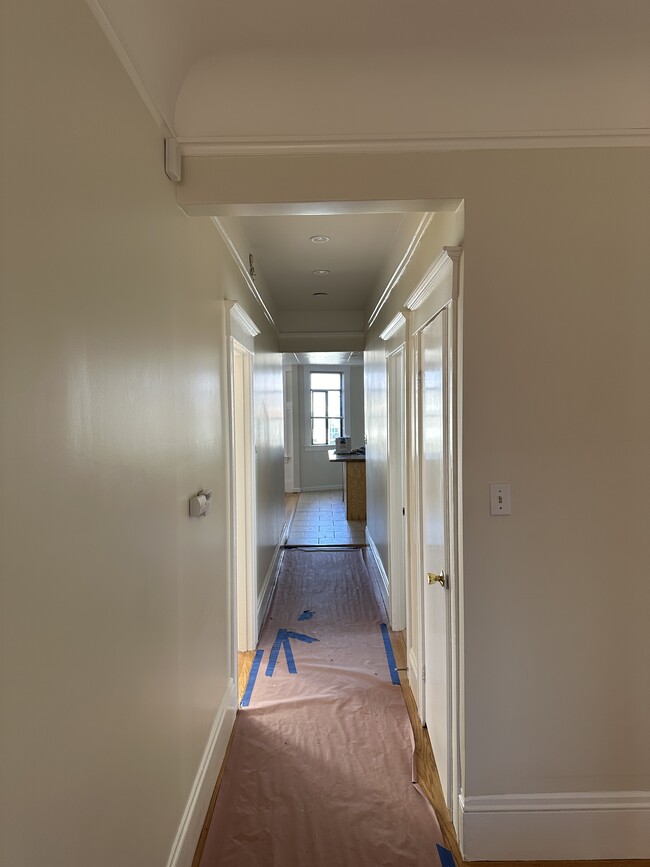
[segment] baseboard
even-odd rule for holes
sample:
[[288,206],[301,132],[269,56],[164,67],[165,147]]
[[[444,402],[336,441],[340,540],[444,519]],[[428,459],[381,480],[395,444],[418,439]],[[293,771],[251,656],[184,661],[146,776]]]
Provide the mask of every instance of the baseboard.
[[342,486],[337,486],[328,485],[324,486],[316,486],[302,487],[299,489],[301,493],[316,492],[339,491],[343,490]]
[[650,792],[600,792],[596,793],[561,793],[459,797],[461,813],[463,853],[465,860],[565,860],[650,859]]
[[379,588],[386,610],[389,611],[389,580],[377,548],[366,526],[365,530],[365,534],[368,548],[371,553],[381,580],[379,584]]
[[216,715],[179,828],[168,859],[167,867],[191,867],[219,771],[223,762],[235,719],[237,704],[237,694],[236,685],[231,678]]
[[273,591],[276,583],[279,562],[282,551],[282,542],[284,537],[284,533],[275,550],[268,570],[265,577],[262,588],[259,594],[257,604],[257,621],[258,635],[261,630],[269,608]]

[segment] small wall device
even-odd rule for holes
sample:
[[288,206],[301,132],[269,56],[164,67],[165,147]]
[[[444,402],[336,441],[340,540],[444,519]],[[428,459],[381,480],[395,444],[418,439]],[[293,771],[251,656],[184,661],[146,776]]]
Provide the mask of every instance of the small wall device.
[[335,443],[335,452],[338,454],[351,454],[352,448],[351,437],[342,437],[336,438]]
[[189,501],[189,515],[192,517],[206,517],[210,509],[212,497],[212,490],[200,490],[197,495],[191,497]]

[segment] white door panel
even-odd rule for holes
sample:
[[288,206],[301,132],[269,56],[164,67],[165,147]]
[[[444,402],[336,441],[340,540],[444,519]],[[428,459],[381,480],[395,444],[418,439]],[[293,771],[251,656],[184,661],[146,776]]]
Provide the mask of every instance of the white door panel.
[[[419,351],[421,371],[420,406],[421,525],[423,566],[423,634],[425,673],[425,718],[443,790],[449,806],[451,770],[450,728],[450,648],[449,571],[449,475],[448,418],[449,407],[447,349],[448,310],[444,307],[419,333]],[[430,583],[428,576],[444,575],[444,583]]]

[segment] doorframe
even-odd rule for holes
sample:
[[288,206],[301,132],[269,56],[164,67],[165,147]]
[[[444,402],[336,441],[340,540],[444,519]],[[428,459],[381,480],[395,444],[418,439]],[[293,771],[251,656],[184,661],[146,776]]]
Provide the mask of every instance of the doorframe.
[[447,423],[448,470],[446,479],[449,521],[449,718],[448,722],[450,767],[449,779],[440,781],[447,794],[449,810],[456,830],[460,831],[460,808],[459,797],[463,788],[464,746],[462,727],[463,712],[462,665],[460,638],[462,574],[460,558],[461,519],[460,514],[461,455],[460,444],[461,382],[459,369],[462,320],[461,305],[462,247],[445,247],[405,303],[404,314],[407,321],[408,399],[407,415],[409,428],[407,432],[410,456],[408,501],[412,519],[409,523],[410,584],[414,611],[411,647],[409,651],[409,668],[413,667],[416,678],[415,696],[421,718],[425,722],[426,701],[424,611],[424,556],[421,533],[422,507],[420,429],[421,408],[420,395],[420,360],[419,341],[420,331],[444,308],[448,308],[447,349],[449,403]]
[[[254,358],[254,338],[261,332],[239,303],[226,300],[226,310],[229,449],[230,539],[229,567],[230,571],[231,618],[232,674],[237,679],[238,651],[255,649],[258,635],[257,608],[257,577],[256,496],[253,380]],[[238,420],[236,410],[235,367],[235,355],[243,357],[244,417]],[[238,539],[241,529],[238,525],[238,505],[244,497],[244,565],[238,557]],[[243,440],[244,474],[245,482],[243,488],[236,483],[237,440]],[[242,635],[240,640],[240,623]]]
[[[387,477],[388,511],[389,609],[391,626],[395,631],[407,630],[407,636],[410,631],[410,613],[408,580],[409,570],[409,550],[406,511],[408,504],[408,486],[407,361],[406,318],[399,312],[379,336],[385,341],[387,397],[387,450],[388,470]],[[396,417],[396,410],[404,425],[400,450],[394,439],[392,419]],[[393,368],[396,358],[401,358],[401,371],[397,372]]]

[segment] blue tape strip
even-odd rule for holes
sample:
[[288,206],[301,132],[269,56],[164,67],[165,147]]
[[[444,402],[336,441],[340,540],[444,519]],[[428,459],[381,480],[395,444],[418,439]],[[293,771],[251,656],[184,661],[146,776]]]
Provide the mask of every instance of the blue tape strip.
[[248,707],[256,680],[264,652],[262,649],[258,649],[255,655],[249,676],[245,692],[241,702],[241,707]]
[[297,619],[299,620],[297,621],[303,621],[311,619],[313,617],[315,612],[308,609],[301,613]]
[[442,867],[456,867],[452,852],[439,844],[436,844],[437,849],[440,860]]
[[284,629],[279,629],[271,651],[265,674],[268,678],[273,675],[277,662],[280,650],[286,633]]
[[381,628],[388,665],[392,683],[396,685],[400,685],[400,680],[391,643],[387,625],[382,622]]
[[283,643],[284,647],[288,670],[290,674],[296,674],[297,672],[296,666],[290,641],[289,635],[287,634],[284,639]]
[[307,643],[311,643],[319,641],[319,639],[304,634],[286,630],[284,630],[285,636],[299,640]]

